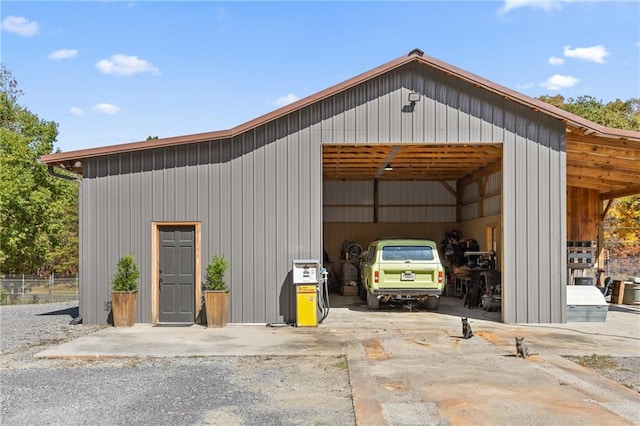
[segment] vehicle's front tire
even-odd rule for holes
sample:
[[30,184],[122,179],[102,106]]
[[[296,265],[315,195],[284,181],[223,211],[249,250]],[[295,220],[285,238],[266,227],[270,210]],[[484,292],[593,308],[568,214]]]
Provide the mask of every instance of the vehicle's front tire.
[[367,291],[367,300],[368,308],[371,310],[378,310],[379,308],[379,299],[374,295],[371,292]]
[[368,293],[367,289],[364,284],[365,283],[360,283],[358,286],[358,293],[359,297],[362,301],[366,301],[367,299],[367,293]]

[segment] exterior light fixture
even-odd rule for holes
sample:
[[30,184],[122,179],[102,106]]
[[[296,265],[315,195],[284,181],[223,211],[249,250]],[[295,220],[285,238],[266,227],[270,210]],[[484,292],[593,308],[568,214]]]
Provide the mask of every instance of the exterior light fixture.
[[420,101],[421,99],[421,94],[417,92],[410,92],[408,96],[408,100],[413,104]]
[[389,171],[393,170],[393,168],[391,164],[392,163],[387,163],[384,168],[385,171]]

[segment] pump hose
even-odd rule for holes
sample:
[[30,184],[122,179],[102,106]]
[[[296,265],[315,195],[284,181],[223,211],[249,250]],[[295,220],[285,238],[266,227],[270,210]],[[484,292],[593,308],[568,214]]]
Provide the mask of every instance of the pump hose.
[[324,319],[328,316],[330,308],[329,299],[328,289],[326,276],[321,283],[318,294],[317,302],[318,310],[320,313],[320,317],[317,323],[322,323]]

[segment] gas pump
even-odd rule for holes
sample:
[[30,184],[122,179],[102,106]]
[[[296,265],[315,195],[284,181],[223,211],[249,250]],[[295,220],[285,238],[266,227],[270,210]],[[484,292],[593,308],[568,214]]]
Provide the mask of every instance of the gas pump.
[[328,271],[316,260],[302,260],[293,260],[293,284],[296,288],[296,326],[301,327],[315,327],[325,319],[329,311],[329,305],[327,283]]

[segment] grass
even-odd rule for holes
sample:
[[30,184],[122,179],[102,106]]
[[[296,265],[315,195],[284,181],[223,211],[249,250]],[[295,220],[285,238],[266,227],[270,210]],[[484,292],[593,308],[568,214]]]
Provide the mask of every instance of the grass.
[[600,355],[592,354],[594,355],[575,357],[570,357],[582,366],[598,370],[615,369],[619,367],[615,360],[611,356],[607,355]]

